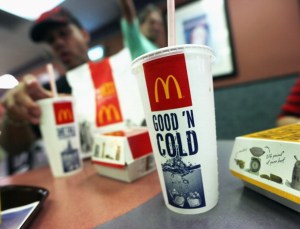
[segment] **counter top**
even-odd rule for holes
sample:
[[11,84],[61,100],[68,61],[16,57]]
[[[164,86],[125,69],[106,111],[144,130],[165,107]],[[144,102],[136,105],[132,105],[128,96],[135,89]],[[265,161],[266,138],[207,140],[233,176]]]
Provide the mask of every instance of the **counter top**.
[[299,213],[284,206],[250,189],[244,187],[242,181],[234,177],[229,170],[229,160],[233,146],[233,141],[218,141],[219,188],[219,201],[216,207],[205,213],[194,215],[182,215],[174,213],[164,206],[163,198],[161,193],[156,196],[144,204],[122,216],[96,228],[99,229],[124,229],[122,228],[139,229],[141,228],[146,229],[161,228],[184,229],[182,228],[197,229],[201,228],[210,229],[226,228],[257,229],[266,229],[270,228],[275,229],[299,228],[300,222]]
[[109,229],[128,228],[132,229],[173,228],[244,228],[299,228],[300,222],[299,213],[284,206],[245,187],[240,180],[232,176],[229,170],[229,159],[233,145],[233,141],[218,141],[219,187],[219,201],[216,207],[205,213],[194,215],[181,215],[172,212],[165,207],[156,171],[131,183],[127,183],[100,176],[96,172],[90,161],[85,161],[83,170],[76,174],[65,178],[53,178],[48,167],[38,169],[22,174],[0,179],[0,185],[11,184],[19,184],[43,187],[49,190],[50,194],[30,227],[31,229],[40,228],[90,228]]
[[0,179],[0,185],[15,184],[36,186],[45,188],[49,190],[49,196],[45,201],[42,208],[35,218],[30,226],[31,229],[38,228],[48,229],[85,228],[92,228],[120,216],[142,204],[159,193],[161,192],[157,172],[155,171],[140,179],[132,183],[127,183],[115,180],[98,175],[94,167],[89,160],[85,160],[83,170],[73,175],[62,178],[53,178],[49,168],[47,167],[37,169],[21,174]]

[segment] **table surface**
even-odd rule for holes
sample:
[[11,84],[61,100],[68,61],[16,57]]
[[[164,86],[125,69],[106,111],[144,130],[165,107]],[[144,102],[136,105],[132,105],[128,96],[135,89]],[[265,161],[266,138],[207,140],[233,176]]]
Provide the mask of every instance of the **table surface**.
[[219,201],[216,207],[205,213],[194,215],[182,215],[171,212],[164,205],[157,173],[154,172],[132,183],[127,183],[103,177],[98,175],[89,161],[85,161],[83,170],[75,175],[64,178],[53,178],[48,167],[1,179],[0,185],[9,184],[21,184],[39,186],[48,189],[50,193],[41,210],[32,223],[31,228],[111,228],[115,229],[122,228],[141,228],[145,229],[150,228],[253,228],[300,228],[300,222],[299,213],[284,206],[245,187],[242,182],[230,174],[228,167],[233,141],[218,141],[219,187]]
[[[46,229],[87,228],[93,228],[117,217],[135,208],[161,192],[157,172],[155,171],[142,178],[137,180],[132,183],[127,183],[104,177],[97,174],[95,169],[89,160],[85,160],[83,170],[70,176],[62,178],[53,178],[51,174],[50,169],[46,167],[21,174],[0,179],[0,185],[10,184],[27,185],[42,187],[49,190],[49,195],[43,205],[41,210],[35,218],[30,226],[31,229],[40,228]],[[141,192],[143,195],[136,195]]]

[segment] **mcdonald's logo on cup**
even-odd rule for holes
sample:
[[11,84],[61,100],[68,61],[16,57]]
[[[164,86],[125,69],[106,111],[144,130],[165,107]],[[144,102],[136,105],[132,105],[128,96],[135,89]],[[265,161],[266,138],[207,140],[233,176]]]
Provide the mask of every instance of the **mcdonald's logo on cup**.
[[58,125],[72,123],[74,122],[74,118],[72,104],[71,102],[57,102],[53,104],[54,108],[55,118],[57,126]]
[[178,54],[173,56],[163,57],[143,64],[145,75],[147,88],[151,107],[151,111],[156,111],[172,109],[190,106],[192,105],[191,97],[187,71],[184,54]]
[[176,89],[177,93],[177,95],[178,99],[182,99],[182,93],[178,82],[174,76],[173,75],[169,75],[166,79],[166,81],[165,81],[160,77],[156,78],[155,83],[155,102],[157,103],[159,102],[158,87],[158,86],[160,82],[163,87],[164,93],[165,93],[165,97],[166,99],[170,99],[170,80],[172,80]]
[[101,105],[98,110],[97,115],[97,126],[101,126],[118,122],[122,121],[122,118],[120,113],[117,107],[113,104],[110,104],[106,105]]

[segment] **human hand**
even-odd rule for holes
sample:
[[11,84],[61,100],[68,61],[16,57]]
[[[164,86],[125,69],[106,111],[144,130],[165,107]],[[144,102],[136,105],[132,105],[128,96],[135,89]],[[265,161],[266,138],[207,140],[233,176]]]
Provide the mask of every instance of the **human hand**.
[[1,101],[2,105],[6,108],[6,117],[12,122],[20,123],[29,122],[33,124],[38,124],[40,119],[41,111],[36,101],[37,100],[50,97],[52,96],[51,92],[44,89],[38,82],[35,77],[31,75],[27,75],[21,83],[16,87],[10,90],[6,93]]
[[135,6],[133,2],[133,0],[119,0],[119,4],[120,4],[123,15],[126,20],[129,24],[132,24],[134,20],[134,19],[136,16],[136,11]]

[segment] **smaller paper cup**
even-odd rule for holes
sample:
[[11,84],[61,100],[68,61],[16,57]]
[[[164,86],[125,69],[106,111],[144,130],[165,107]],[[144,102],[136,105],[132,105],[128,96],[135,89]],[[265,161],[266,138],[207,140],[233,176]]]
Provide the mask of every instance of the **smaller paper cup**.
[[79,171],[82,167],[82,160],[80,156],[80,143],[78,127],[74,111],[74,102],[72,97],[57,97],[55,98],[51,98],[43,99],[38,101],[42,113],[40,123],[40,128],[49,162],[52,173],[54,177],[61,177],[73,174]]

